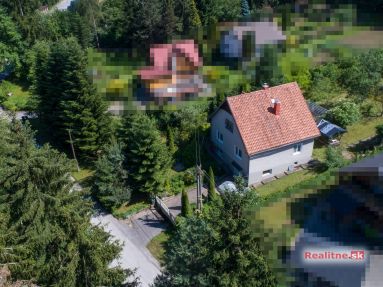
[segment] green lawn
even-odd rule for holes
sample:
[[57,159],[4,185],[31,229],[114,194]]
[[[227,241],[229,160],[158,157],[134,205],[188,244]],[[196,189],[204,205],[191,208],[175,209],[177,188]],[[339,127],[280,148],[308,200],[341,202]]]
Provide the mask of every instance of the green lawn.
[[115,217],[122,219],[125,219],[132,215],[137,213],[145,209],[150,207],[150,205],[148,202],[144,201],[138,201],[133,203],[127,204],[125,204],[120,207],[113,210],[112,213]]
[[72,176],[74,177],[76,181],[80,182],[85,180],[94,175],[94,170],[86,169],[82,169],[79,171],[72,172]]
[[365,139],[374,136],[376,133],[375,127],[383,123],[383,117],[378,117],[380,118],[368,119],[363,120],[360,122],[352,125],[348,127],[347,128],[347,132],[342,136],[341,141],[341,146],[344,147],[349,146],[347,145],[353,144]]
[[162,266],[163,263],[163,258],[165,251],[165,246],[164,246],[168,240],[169,240],[170,236],[169,232],[161,232],[160,234],[156,236],[148,243],[147,247],[148,249],[155,258],[159,261]]
[[318,173],[312,170],[301,170],[286,176],[280,179],[278,179],[256,188],[257,193],[261,196],[266,196],[271,194],[280,192],[284,190],[289,187],[301,182],[304,180],[309,179],[313,177],[318,174]]
[[7,98],[4,102],[3,105],[7,110],[17,111],[24,110],[28,110],[30,107],[30,103],[31,93],[25,88],[17,84],[7,81],[3,81],[0,85],[0,93],[3,95],[7,95],[8,93],[12,93],[12,96],[8,97]]

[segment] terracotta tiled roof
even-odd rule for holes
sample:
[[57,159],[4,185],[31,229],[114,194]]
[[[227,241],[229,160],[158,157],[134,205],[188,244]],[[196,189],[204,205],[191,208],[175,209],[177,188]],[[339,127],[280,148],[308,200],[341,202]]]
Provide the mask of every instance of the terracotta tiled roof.
[[[319,131],[297,83],[294,82],[273,87],[266,89],[227,98],[227,102],[234,119],[238,128],[248,154],[251,155],[263,151],[311,138],[321,136]],[[275,115],[271,101],[273,99],[278,99],[281,104],[280,116]]]

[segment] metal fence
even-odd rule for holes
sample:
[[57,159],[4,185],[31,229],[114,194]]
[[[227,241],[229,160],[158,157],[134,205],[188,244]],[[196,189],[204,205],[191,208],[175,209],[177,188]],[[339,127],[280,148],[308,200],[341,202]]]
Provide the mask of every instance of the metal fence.
[[155,198],[155,206],[160,209],[161,212],[167,217],[170,222],[174,225],[176,224],[176,219],[174,215],[171,212],[164,202],[157,196]]

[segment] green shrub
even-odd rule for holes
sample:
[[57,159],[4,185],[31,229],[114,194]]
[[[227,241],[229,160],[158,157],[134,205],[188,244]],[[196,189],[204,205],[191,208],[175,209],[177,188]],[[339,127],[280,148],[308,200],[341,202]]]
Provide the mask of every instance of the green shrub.
[[381,115],[382,110],[380,107],[378,102],[368,99],[361,104],[360,109],[361,112],[363,116],[368,117],[377,117]]
[[342,154],[342,152],[341,148],[337,147],[328,147],[326,151],[326,164],[327,168],[331,169],[332,168],[337,168],[343,166],[345,163],[346,162]]
[[190,168],[182,172],[183,176],[182,175],[182,179],[186,186],[189,186],[195,183],[196,179],[195,174],[195,168],[193,167],[194,168]]
[[171,193],[174,194],[179,194],[185,188],[185,184],[183,180],[182,181],[183,174],[178,174],[177,176],[173,176],[170,180],[170,185]]
[[376,127],[376,132],[379,137],[383,139],[383,124]]
[[186,192],[184,188],[182,191],[181,202],[182,204],[181,209],[182,207],[181,212],[182,216],[186,217],[190,217],[193,213],[192,208],[189,201],[187,192]]
[[361,118],[360,110],[358,105],[352,102],[347,101],[339,103],[337,106],[333,107],[335,108],[330,109],[326,116],[327,119],[336,124],[340,126],[345,127],[359,121]]

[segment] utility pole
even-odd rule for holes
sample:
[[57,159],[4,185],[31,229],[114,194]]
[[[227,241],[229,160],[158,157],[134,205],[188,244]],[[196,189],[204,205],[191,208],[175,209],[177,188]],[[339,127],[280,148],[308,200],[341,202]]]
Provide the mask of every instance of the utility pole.
[[73,155],[75,161],[77,166],[77,170],[80,171],[80,169],[75,153],[73,142],[71,134],[71,129],[68,129],[68,131],[70,142]]
[[200,213],[202,210],[202,184],[203,176],[201,166],[200,164],[197,164],[196,168],[197,182],[197,209]]

